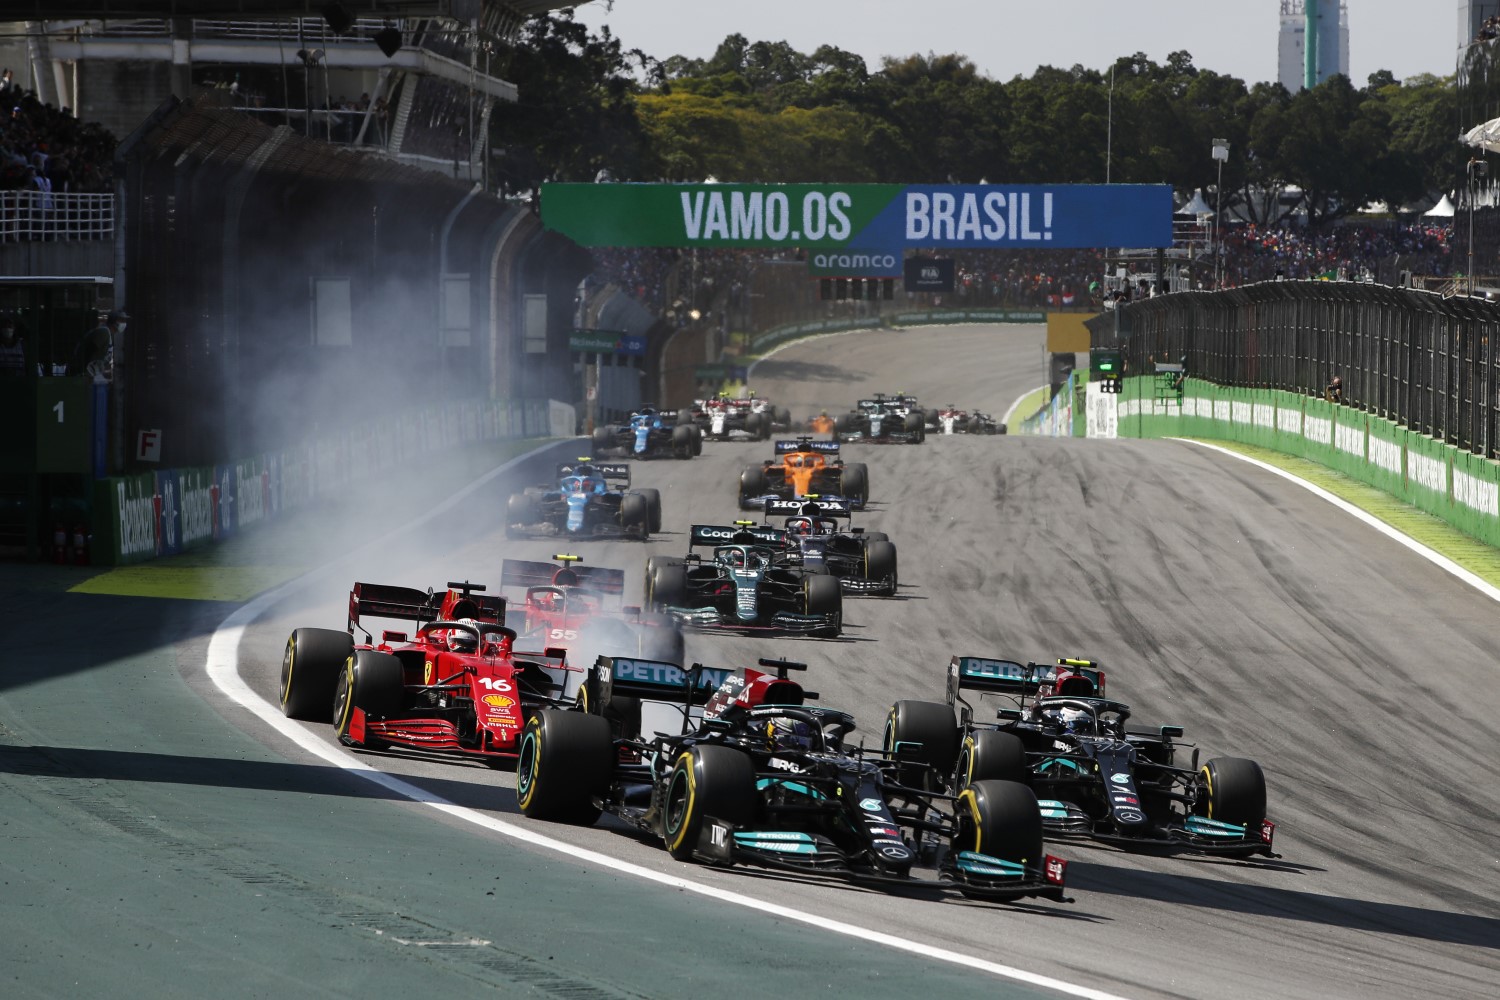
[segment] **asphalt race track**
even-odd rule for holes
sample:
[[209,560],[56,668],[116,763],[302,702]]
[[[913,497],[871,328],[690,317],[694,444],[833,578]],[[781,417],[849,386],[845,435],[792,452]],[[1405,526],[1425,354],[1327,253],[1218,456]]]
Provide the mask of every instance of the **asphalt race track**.
[[[1135,706],[1132,724],[1180,723],[1205,754],[1257,758],[1267,773],[1280,862],[1139,856],[1080,844],[1058,844],[1077,902],[1001,906],[900,896],[674,862],[659,847],[608,823],[582,830],[517,817],[507,771],[338,748],[328,727],[296,726],[334,759],[382,771],[484,817],[672,876],[1119,997],[1493,997],[1500,988],[1500,794],[1493,776],[1500,733],[1494,602],[1307,492],[1252,466],[1186,443],[1005,438],[930,437],[922,446],[850,446],[846,457],[870,464],[872,510],[854,523],[887,532],[900,549],[901,595],[891,599],[848,599],[841,641],[691,636],[690,657],[736,667],[768,653],[806,660],[823,703],[852,710],[873,743],[891,700],[942,697],[944,664],[955,651],[1037,659],[1092,655],[1109,670],[1110,694]],[[531,846],[337,769],[231,701],[204,674],[210,633],[230,609],[223,605],[29,593],[0,637],[15,658],[0,679],[0,984],[5,996],[345,996],[490,989],[543,996],[911,995],[1051,996],[1047,989],[848,937]],[[996,413],[1043,380],[1042,332],[1036,327],[969,327],[832,336],[788,348],[757,366],[751,385],[800,418],[882,389]],[[336,567],[247,627],[238,645],[241,677],[272,702],[286,633],[298,624],[339,628],[352,579],[437,587],[450,579],[496,580],[502,555],[545,559],[558,544],[506,542],[497,517],[514,482],[493,482],[435,521]],[[662,488],[666,532],[649,542],[572,545],[588,562],[626,567],[629,599],[637,600],[645,555],[682,553],[689,523],[733,521],[738,470],[770,453],[766,444],[707,443],[700,459],[638,464],[637,484]],[[518,479],[539,478],[556,455],[536,460]],[[58,629],[78,638],[57,656]]]

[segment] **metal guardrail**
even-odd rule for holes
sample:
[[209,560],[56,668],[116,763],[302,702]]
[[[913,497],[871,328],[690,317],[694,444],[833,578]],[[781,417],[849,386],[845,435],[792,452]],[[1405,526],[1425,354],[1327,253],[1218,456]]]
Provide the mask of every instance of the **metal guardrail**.
[[1481,297],[1444,296],[1425,291],[1364,283],[1307,281],[1262,283],[1222,292],[1187,292],[1135,302],[1089,321],[1094,347],[1122,346],[1128,375],[1151,372],[1155,363],[1185,361],[1188,374],[1223,385],[1278,389],[1322,397],[1333,376],[1342,378],[1341,403],[1393,420],[1408,428],[1488,458],[1500,458],[1500,304]]
[[0,191],[0,243],[15,243],[33,241],[72,241],[112,239],[114,235],[115,199],[113,194],[91,193],[49,193],[38,191]]

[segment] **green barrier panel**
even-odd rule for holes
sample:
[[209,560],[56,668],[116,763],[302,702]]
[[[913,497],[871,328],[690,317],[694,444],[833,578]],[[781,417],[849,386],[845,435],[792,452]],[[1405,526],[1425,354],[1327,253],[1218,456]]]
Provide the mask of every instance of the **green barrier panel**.
[[1444,443],[1410,433],[1407,438],[1406,485],[1407,499],[1417,507],[1446,519],[1449,513],[1449,454],[1452,450]]
[[158,555],[154,472],[131,476],[102,479],[95,482],[93,559],[97,562],[107,562],[113,566],[152,560]]
[[1477,455],[1455,451],[1452,468],[1452,523],[1467,533],[1480,538],[1485,533],[1493,533],[1500,515],[1500,466]]

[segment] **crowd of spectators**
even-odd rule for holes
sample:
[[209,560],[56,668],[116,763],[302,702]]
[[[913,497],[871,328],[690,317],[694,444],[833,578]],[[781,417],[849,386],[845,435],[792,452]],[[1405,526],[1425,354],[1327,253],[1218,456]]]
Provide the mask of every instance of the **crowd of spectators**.
[[[1424,222],[1399,226],[1341,225],[1317,233],[1300,228],[1238,224],[1225,227],[1222,283],[1230,287],[1261,281],[1327,278],[1389,280],[1401,269],[1428,276],[1448,276],[1453,271],[1453,226]],[[1158,290],[1145,274],[1131,274],[1126,282],[1104,282],[1107,263],[1104,249],[1075,250],[960,250],[935,252],[955,260],[955,290],[950,295],[918,297],[923,304],[968,308],[1006,308],[1028,310],[1099,310],[1113,294],[1128,298],[1153,294]],[[683,325],[687,320],[679,306],[706,309],[716,290],[728,290],[729,322],[738,328],[748,318],[746,290],[756,286],[753,275],[770,263],[795,264],[795,251],[727,250],[687,250],[656,248],[595,248],[595,285],[615,284],[655,313]],[[1199,268],[1188,271],[1187,287],[1208,289],[1212,284],[1212,250],[1198,246]],[[754,312],[759,325],[792,319],[763,295]],[[802,309],[812,304],[808,296],[800,296]],[[698,295],[689,300],[688,289],[695,287]]]
[[1300,229],[1258,227],[1252,224],[1226,228],[1224,242],[1225,284],[1238,285],[1280,278],[1288,280],[1305,280],[1323,277],[1351,279],[1382,277],[1381,270],[1403,269],[1421,275],[1446,276],[1452,273],[1452,226],[1420,223],[1391,228],[1356,225],[1338,226],[1316,233]]
[[115,137],[98,124],[81,122],[70,110],[42,103],[33,91],[23,89],[14,79],[13,71],[6,69],[0,75],[0,190],[35,190],[47,195],[55,193],[105,192],[112,190],[113,176],[111,163],[116,145]]
[[1492,40],[1500,36],[1500,16],[1493,15],[1485,18],[1480,27],[1476,41],[1485,41]]

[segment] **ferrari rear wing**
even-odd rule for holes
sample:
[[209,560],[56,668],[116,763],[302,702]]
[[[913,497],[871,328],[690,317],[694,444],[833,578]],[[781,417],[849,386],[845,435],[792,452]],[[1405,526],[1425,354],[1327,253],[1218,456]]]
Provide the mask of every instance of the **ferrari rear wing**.
[[351,589],[348,610],[349,627],[351,634],[363,616],[413,621],[422,624],[437,620],[441,609],[441,598],[430,591],[398,586],[356,582]]
[[[553,585],[555,576],[561,569],[556,563],[509,559],[503,559],[500,588],[524,588]],[[626,574],[621,569],[583,565],[573,561],[565,568],[577,577],[578,585],[613,596],[623,595]]]

